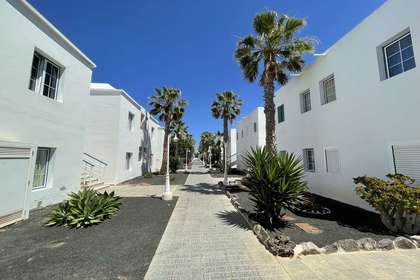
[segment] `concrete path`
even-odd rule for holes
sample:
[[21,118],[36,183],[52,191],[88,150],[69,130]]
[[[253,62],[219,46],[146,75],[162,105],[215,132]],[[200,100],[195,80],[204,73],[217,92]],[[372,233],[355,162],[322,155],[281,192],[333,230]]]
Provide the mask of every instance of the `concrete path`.
[[301,279],[309,280],[316,279],[420,279],[420,250],[415,250],[334,255],[310,256],[299,259],[287,259],[275,257],[268,253],[246,226],[225,195],[214,186],[214,180],[207,174],[201,174],[206,170],[196,162],[193,166],[193,172],[188,178],[185,186],[178,189],[179,200],[169,222],[147,273],[145,279]]

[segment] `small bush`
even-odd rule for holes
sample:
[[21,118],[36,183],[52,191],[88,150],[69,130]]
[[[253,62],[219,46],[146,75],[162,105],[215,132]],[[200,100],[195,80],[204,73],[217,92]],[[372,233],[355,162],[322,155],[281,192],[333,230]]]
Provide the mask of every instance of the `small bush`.
[[294,208],[300,205],[304,199],[304,194],[307,190],[306,182],[303,181],[304,169],[300,159],[292,154],[279,155],[274,155],[265,148],[252,149],[244,158],[249,174],[243,180],[244,185],[250,189],[250,198],[254,205],[257,213],[264,224],[273,227],[280,222],[281,213],[284,208]]
[[386,178],[390,179],[386,181],[376,177],[365,176],[354,178],[354,182],[359,185],[356,189],[357,194],[366,201],[381,214],[382,221],[390,230],[398,232],[404,232],[405,224],[407,215],[420,214],[420,187],[411,187],[415,180],[401,174],[388,174]]
[[53,211],[46,225],[49,226],[58,226],[63,225],[66,227],[74,227],[78,228],[98,224],[114,215],[118,212],[121,205],[120,198],[114,194],[114,192],[109,193],[105,192],[102,194],[90,189],[83,189],[76,193],[72,193],[69,195],[69,199],[59,204]]
[[169,165],[171,173],[176,173],[177,170],[180,165],[181,164],[179,159],[174,157],[171,157],[170,160],[170,165]]
[[153,177],[153,173],[149,172],[146,172],[143,177],[146,178],[152,178]]

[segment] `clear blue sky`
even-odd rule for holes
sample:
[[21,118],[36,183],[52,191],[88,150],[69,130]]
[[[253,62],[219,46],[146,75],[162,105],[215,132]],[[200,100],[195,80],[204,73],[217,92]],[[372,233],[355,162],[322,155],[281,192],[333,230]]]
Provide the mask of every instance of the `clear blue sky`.
[[[222,122],[211,117],[210,106],[215,97],[215,93],[225,90],[234,90],[244,101],[242,116],[246,115],[256,107],[263,105],[262,90],[258,85],[244,81],[238,65],[233,58],[237,37],[249,34],[252,30],[252,19],[259,11],[272,10],[292,16],[307,18],[308,25],[301,34],[318,38],[317,52],[322,52],[330,46],[384,2],[384,0],[210,0],[128,0],[124,1],[82,0],[61,1],[53,0],[29,0],[33,5],[98,65],[93,74],[93,82],[107,82],[118,88],[124,89],[143,106],[147,107],[147,97],[153,94],[156,87],[169,86],[181,89],[185,98],[189,101],[185,120],[197,141],[202,131],[207,130],[213,131],[222,130]],[[308,56],[306,61],[311,62],[312,56]]]

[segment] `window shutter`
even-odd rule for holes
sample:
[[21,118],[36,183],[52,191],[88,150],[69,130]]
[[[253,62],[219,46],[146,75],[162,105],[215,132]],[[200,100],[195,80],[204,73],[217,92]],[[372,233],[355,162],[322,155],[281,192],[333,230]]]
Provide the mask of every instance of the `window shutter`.
[[326,149],[325,152],[326,165],[326,169],[327,173],[337,173],[340,171],[340,167],[339,160],[338,150],[334,149]]
[[414,179],[418,183],[420,183],[420,145],[397,145],[393,147],[393,151],[395,172],[408,176]]

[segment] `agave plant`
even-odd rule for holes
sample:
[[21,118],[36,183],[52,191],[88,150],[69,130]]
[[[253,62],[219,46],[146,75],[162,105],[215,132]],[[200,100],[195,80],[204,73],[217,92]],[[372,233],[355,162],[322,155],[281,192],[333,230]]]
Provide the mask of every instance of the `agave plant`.
[[292,154],[272,154],[267,148],[257,148],[250,151],[244,158],[246,164],[248,169],[248,175],[243,182],[250,190],[250,198],[253,203],[258,216],[264,224],[270,227],[274,227],[281,222],[282,210],[286,208],[294,208],[300,205],[304,199],[304,193],[307,192],[307,186],[305,180],[303,182],[304,170],[301,159]]
[[100,194],[92,189],[83,189],[76,193],[72,193],[69,195],[69,199],[59,204],[53,211],[46,225],[49,226],[57,225],[58,226],[63,225],[67,227],[74,227],[78,228],[98,224],[104,220],[114,215],[118,212],[121,205],[120,198],[114,194],[114,192],[109,193],[105,192]]

